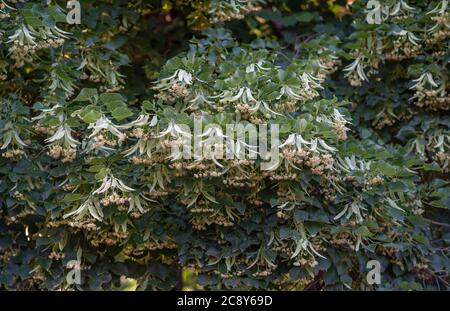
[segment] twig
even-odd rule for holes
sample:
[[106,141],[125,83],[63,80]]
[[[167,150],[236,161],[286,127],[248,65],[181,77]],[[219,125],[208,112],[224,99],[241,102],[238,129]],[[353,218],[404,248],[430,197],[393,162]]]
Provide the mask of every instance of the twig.
[[429,219],[425,218],[425,220],[433,224],[446,227],[450,227],[450,224],[439,222]]

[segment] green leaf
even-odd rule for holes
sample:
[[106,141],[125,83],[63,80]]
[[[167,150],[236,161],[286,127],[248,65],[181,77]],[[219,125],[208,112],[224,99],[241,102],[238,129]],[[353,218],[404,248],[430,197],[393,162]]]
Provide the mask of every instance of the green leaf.
[[57,7],[59,6],[50,6],[45,9],[46,13],[47,14],[56,22],[66,22],[66,15]]
[[305,225],[305,227],[308,232],[311,236],[315,236],[320,230],[322,226],[322,224],[314,222],[306,222]]
[[80,114],[81,119],[85,122],[88,123],[92,123],[96,121],[100,118],[102,114],[99,110],[94,107],[90,106],[86,107],[85,107]]
[[98,173],[99,172],[103,169],[105,168],[105,166],[101,164],[97,164],[99,165],[93,165],[88,168],[87,171],[90,172]]
[[112,111],[112,116],[118,121],[120,121],[129,117],[133,115],[133,113],[130,109],[125,106],[120,106]]
[[77,96],[73,101],[77,102],[82,101],[87,101],[96,102],[98,94],[97,89],[91,88],[83,88]]
[[127,41],[127,37],[125,36],[120,36],[115,39],[111,41],[104,44],[103,43],[103,47],[104,47],[111,50],[116,50],[122,46]]
[[366,226],[360,226],[360,227],[356,229],[353,231],[356,235],[364,237],[369,237],[373,235]]
[[297,126],[300,132],[302,132],[307,128],[308,124],[308,122],[303,118],[297,121]]
[[124,102],[125,100],[122,96],[121,94],[117,93],[102,93],[100,96],[100,100],[104,103],[106,104],[113,101],[119,101]]
[[138,284],[136,280],[131,278],[125,278],[121,280],[121,286],[117,289],[120,291],[136,291]]
[[75,193],[69,193],[65,195],[62,201],[64,203],[68,203],[80,200],[80,199],[82,196],[81,194]]
[[147,100],[144,100],[142,103],[142,107],[145,111],[149,112],[153,110],[154,110],[155,106],[154,103],[151,102]]
[[125,99],[118,93],[105,93],[100,95],[100,100],[106,105],[108,110],[117,121],[120,121],[128,117],[133,115],[133,113],[127,106],[125,102]]
[[43,26],[43,23],[41,19],[41,16],[37,14],[38,13],[30,9],[23,9],[21,12],[22,15],[27,24],[33,27],[34,28],[38,28]]
[[96,180],[100,180],[104,179],[109,172],[110,171],[106,168],[101,168],[99,172],[96,174],[95,175]]
[[285,17],[281,19],[280,20],[281,23],[286,26],[292,26],[298,23],[299,22],[306,23],[311,22],[314,18],[315,16],[316,15],[309,12],[302,12],[295,14]]
[[428,240],[427,239],[424,235],[418,234],[416,235],[415,236],[414,234],[413,239],[416,241],[422,244],[428,244]]

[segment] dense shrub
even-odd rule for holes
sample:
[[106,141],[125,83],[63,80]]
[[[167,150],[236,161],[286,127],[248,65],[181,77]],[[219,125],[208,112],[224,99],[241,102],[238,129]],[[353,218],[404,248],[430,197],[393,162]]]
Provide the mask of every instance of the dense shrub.
[[[196,274],[195,288],[202,289],[402,289],[445,289],[448,285],[449,194],[448,176],[450,155],[448,78],[449,15],[446,1],[322,1],[90,1],[81,5],[81,24],[66,24],[66,2],[48,3],[37,1],[0,1],[0,287],[6,289],[172,289],[180,282],[180,272],[188,270]],[[279,140],[269,138],[269,149],[281,156],[279,165],[270,164],[249,136],[250,131],[266,126],[269,137],[279,128]],[[381,284],[369,284],[366,278],[368,261],[377,259],[381,265]],[[74,260],[81,262],[81,284],[69,284],[66,277]],[[233,138],[226,129],[230,125],[245,131]],[[229,148],[233,140],[233,158],[221,157],[222,151]],[[209,150],[208,157],[196,157],[196,148]],[[366,19],[368,15],[381,18],[378,24]]]

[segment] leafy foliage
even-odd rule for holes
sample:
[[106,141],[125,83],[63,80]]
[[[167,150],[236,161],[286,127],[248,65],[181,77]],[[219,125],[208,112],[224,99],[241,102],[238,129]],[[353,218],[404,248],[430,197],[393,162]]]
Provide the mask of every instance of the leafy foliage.
[[[128,290],[171,289],[179,282],[180,270],[192,269],[196,275],[196,289],[302,289],[319,280],[323,289],[444,289],[448,287],[449,183],[448,55],[449,17],[447,1],[382,0],[372,13],[380,14],[381,24],[367,23],[367,1],[348,1],[343,6],[329,1],[115,1],[83,1],[81,25],[65,24],[65,2],[0,1],[0,268],[0,287],[7,289],[85,289]],[[238,129],[268,125],[268,132],[279,126],[279,140],[269,144],[279,152],[282,165],[263,168],[266,158],[256,153],[245,131],[234,148],[255,157],[230,159],[218,156],[230,140],[224,129],[231,124]],[[190,158],[170,151],[192,137],[200,138],[201,145],[215,151],[207,158]],[[382,284],[368,284],[366,263],[376,258],[382,265]],[[81,284],[67,284],[70,260],[81,260]],[[204,127],[197,133],[195,125],[200,119]]]

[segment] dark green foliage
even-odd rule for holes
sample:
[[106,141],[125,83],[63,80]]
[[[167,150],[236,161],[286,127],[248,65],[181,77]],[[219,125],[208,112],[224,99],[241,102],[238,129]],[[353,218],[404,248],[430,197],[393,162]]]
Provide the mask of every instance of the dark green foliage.
[[[168,290],[176,286],[182,269],[195,271],[197,289],[303,289],[318,275],[324,275],[320,283],[325,290],[445,290],[448,286],[448,247],[450,219],[449,172],[449,15],[446,1],[380,1],[382,24],[367,23],[366,1],[253,1],[82,1],[80,25],[66,24],[66,1],[4,1],[0,2],[0,289]],[[171,159],[170,147],[183,140],[185,130],[193,130],[195,117],[201,117],[203,124],[234,125],[265,124],[280,125],[280,142],[303,141],[281,146],[281,166],[275,169],[261,170],[261,160]],[[381,262],[381,284],[367,284],[367,264],[371,259]],[[81,263],[81,284],[67,284],[71,259]]]

